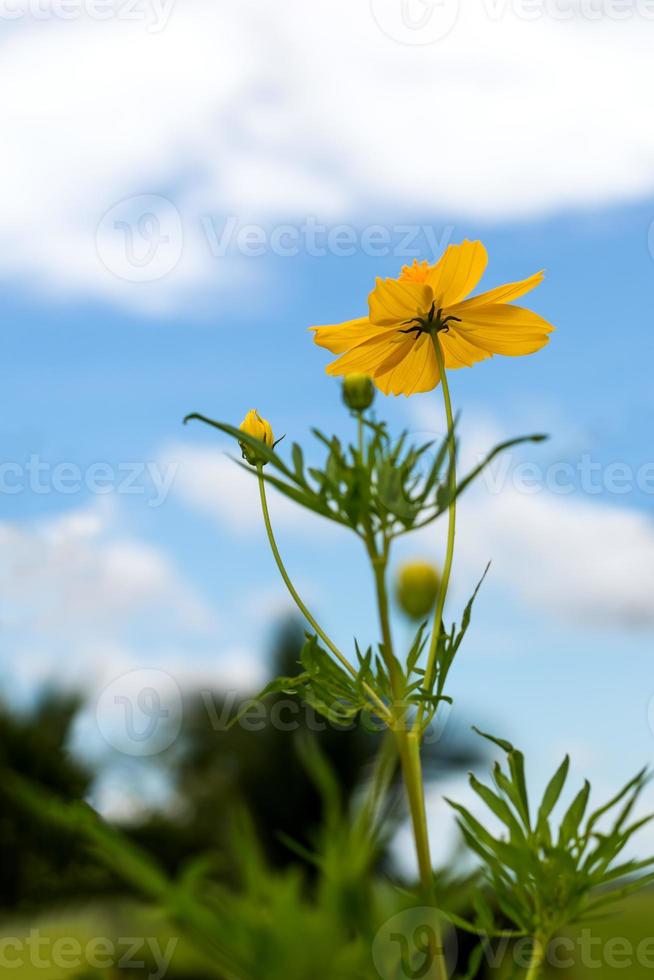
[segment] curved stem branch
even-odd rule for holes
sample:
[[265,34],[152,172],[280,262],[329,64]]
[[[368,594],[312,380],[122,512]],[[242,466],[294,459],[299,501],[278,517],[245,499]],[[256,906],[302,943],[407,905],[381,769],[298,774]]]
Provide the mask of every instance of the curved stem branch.
[[[336,658],[354,677],[358,677],[358,671],[341,652],[319,625],[306,606],[295,588],[286,570],[278,548],[272,527],[268,506],[264,480],[262,472],[262,463],[257,463],[257,469],[262,513],[269,543],[278,568],[284,582],[291,596],[304,617],[324,643]],[[387,707],[374,690],[365,684],[364,689],[382,718],[387,722],[390,720],[390,713]]]
[[[435,612],[424,678],[424,686],[427,691],[431,691],[434,679],[439,640],[443,627],[443,614],[451,573],[453,559],[456,523],[456,449],[454,433],[454,423],[449,388],[441,345],[436,332],[432,336],[441,383],[448,431],[449,466],[448,471],[448,485],[450,496],[448,511],[448,528],[445,560]],[[417,725],[422,723],[423,711],[418,712]]]

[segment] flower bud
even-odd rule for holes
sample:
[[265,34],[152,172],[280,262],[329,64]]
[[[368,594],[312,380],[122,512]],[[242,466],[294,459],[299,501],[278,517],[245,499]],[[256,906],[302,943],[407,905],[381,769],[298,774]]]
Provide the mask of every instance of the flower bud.
[[372,380],[366,373],[351,373],[344,377],[342,388],[343,399],[346,405],[352,410],[358,412],[365,410],[372,404],[375,394],[375,388]]
[[422,619],[431,611],[436,601],[439,592],[441,581],[438,569],[431,563],[421,560],[406,561],[400,568],[396,580],[396,598],[400,607],[411,619]]
[[[269,447],[273,447],[274,443],[274,436],[270,423],[265,419],[261,417],[255,409],[249,411],[240,425],[239,429],[248,435],[259,440]],[[242,451],[243,458],[253,466],[260,462],[265,465],[266,460],[258,454],[252,446],[240,440],[239,445]]]

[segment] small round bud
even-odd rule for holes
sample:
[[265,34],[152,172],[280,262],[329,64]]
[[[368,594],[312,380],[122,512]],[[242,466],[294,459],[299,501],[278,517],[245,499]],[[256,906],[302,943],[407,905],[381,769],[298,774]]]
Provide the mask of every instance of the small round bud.
[[[265,419],[261,417],[255,409],[249,411],[240,425],[239,429],[248,435],[259,440],[269,447],[273,447],[274,443],[274,436],[270,423]],[[252,446],[240,440],[239,445],[242,451],[243,458],[253,466],[260,462],[265,465],[266,460],[258,454]]]
[[343,399],[345,403],[351,410],[359,412],[369,408],[373,401],[375,396],[375,388],[372,380],[366,373],[351,373],[344,377],[342,388]]
[[441,581],[439,572],[433,564],[422,560],[406,561],[400,568],[396,580],[396,599],[402,610],[412,619],[420,619],[428,615],[435,603],[439,592]]

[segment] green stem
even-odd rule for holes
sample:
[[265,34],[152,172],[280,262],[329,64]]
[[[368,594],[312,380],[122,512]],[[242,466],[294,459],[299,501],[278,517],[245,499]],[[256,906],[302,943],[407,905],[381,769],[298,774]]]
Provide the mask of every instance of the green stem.
[[[367,538],[367,546],[374,573],[385,663],[389,672],[393,697],[393,712],[395,717],[393,725],[407,797],[424,901],[431,907],[435,907],[434,879],[430,851],[426,817],[423,776],[418,734],[407,731],[406,708],[404,702],[404,676],[394,656],[386,581],[387,554],[378,554],[374,540],[370,533]],[[425,974],[425,980],[448,980],[440,929],[437,927],[431,944],[429,972]]]
[[359,453],[362,465],[364,465],[364,451],[365,447],[364,436],[364,428],[363,411],[357,412],[358,428],[358,445]]
[[362,833],[375,834],[377,827],[382,803],[386,796],[397,765],[397,750],[396,741],[392,732],[387,730],[384,734],[376,759],[372,776],[355,828]]
[[[437,332],[432,336],[441,383],[447,424],[449,457],[448,480],[450,499],[448,510],[448,528],[445,560],[434,617],[430,643],[424,677],[424,686],[427,691],[431,691],[434,679],[439,640],[443,627],[443,614],[451,573],[454,550],[456,519],[456,449],[454,433],[454,423],[449,388],[442,350]],[[416,723],[416,727],[422,724],[423,712],[421,706]]]
[[524,980],[537,980],[541,975],[541,968],[545,958],[546,943],[535,937],[527,974]]
[[434,901],[434,890],[433,873],[428,835],[422,769],[420,755],[420,744],[416,732],[407,732],[404,739],[405,763],[405,775],[408,796],[411,802],[411,815],[421,881],[425,892],[425,897],[432,905]]
[[[257,467],[261,505],[263,517],[269,543],[278,568],[284,582],[289,592],[302,614],[313,629],[336,658],[353,676],[358,677],[357,670],[340,651],[318,624],[302,600],[295,588],[287,572],[278,549],[271,523],[262,471],[262,464],[258,462]],[[390,718],[390,713],[387,707],[374,690],[365,684],[364,689],[383,719],[388,722]]]
[[404,679],[399,665],[395,659],[393,651],[393,643],[390,625],[388,596],[386,584],[386,569],[387,559],[385,555],[378,554],[374,541],[371,536],[368,540],[368,551],[373,567],[382,639],[384,660],[389,674],[394,701],[394,714],[399,717],[399,713],[404,714],[403,700],[404,694]]

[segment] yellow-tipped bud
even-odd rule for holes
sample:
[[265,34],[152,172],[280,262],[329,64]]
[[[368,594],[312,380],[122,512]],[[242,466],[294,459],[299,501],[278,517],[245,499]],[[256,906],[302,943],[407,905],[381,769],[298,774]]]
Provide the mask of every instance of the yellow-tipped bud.
[[369,408],[373,401],[375,396],[375,388],[372,380],[366,373],[351,373],[344,377],[342,388],[343,399],[345,403],[351,410],[359,412]]
[[435,603],[439,592],[441,581],[438,569],[431,563],[421,560],[411,560],[401,565],[396,579],[396,599],[402,610],[410,617],[414,619],[421,619],[428,615]]
[[[260,416],[256,409],[249,411],[240,425],[239,429],[248,435],[263,442],[266,446],[273,447],[274,443],[274,437],[272,428],[269,422]],[[248,444],[241,441],[239,443],[244,459],[252,465],[256,465],[259,462],[265,465],[266,460],[259,456],[254,448]]]

